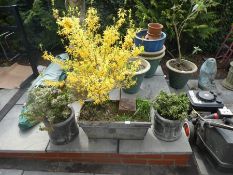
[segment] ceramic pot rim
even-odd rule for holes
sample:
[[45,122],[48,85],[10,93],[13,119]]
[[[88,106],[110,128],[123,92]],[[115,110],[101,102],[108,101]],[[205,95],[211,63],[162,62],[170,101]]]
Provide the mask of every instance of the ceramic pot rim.
[[175,60],[177,59],[170,59],[172,60],[168,60],[166,63],[167,68],[175,72],[182,74],[191,74],[196,72],[198,68],[197,67],[195,64],[190,61],[186,60],[185,60],[181,59],[188,64],[189,64],[192,69],[191,71],[181,71],[172,67],[171,65],[170,67],[170,62]]
[[161,31],[162,34],[161,35],[162,37],[158,39],[153,40],[149,40],[141,38],[137,36],[138,33],[143,32],[147,33],[148,30],[146,29],[144,29],[140,31],[136,34],[136,38],[139,40],[141,40],[147,42],[152,42],[164,40],[166,37],[166,33],[162,32]]
[[146,60],[142,58],[138,57],[135,59],[140,59],[142,64],[146,67],[145,68],[136,72],[135,75],[140,75],[146,73],[148,70],[149,72],[150,67],[151,67],[150,63]]
[[[163,27],[163,25],[159,23],[150,23],[149,22],[148,27],[155,29],[162,29]],[[158,26],[154,27],[156,26],[150,26],[156,24]]]
[[159,56],[163,54],[164,51],[165,53],[166,47],[164,44],[163,47],[161,50],[154,52],[144,52],[140,54],[140,56],[151,57],[155,57]]

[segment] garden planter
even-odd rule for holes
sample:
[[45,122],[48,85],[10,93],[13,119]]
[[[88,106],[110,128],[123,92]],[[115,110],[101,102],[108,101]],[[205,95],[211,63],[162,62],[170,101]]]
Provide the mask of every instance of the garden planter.
[[[151,126],[151,118],[153,114],[153,108],[151,107],[148,111],[148,116],[145,118],[142,116],[143,119],[137,120],[137,116],[133,119],[137,121],[115,121],[114,119],[115,117],[117,118],[121,116],[114,116],[114,115],[121,114],[122,110],[119,114],[118,107],[119,103],[118,101],[112,101],[114,105],[115,103],[117,108],[114,108],[118,111],[117,113],[113,112],[115,111],[113,107],[114,106],[109,106],[109,108],[104,108],[102,105],[102,111],[100,109],[97,113],[95,109],[99,109],[99,107],[94,107],[88,106],[90,107],[85,109],[85,104],[89,103],[85,101],[84,105],[79,108],[80,112],[77,112],[78,116],[78,123],[79,125],[83,130],[86,134],[88,138],[93,139],[128,139],[139,140],[144,139],[145,136],[148,130]],[[91,110],[90,116],[81,116],[84,114],[88,115],[88,108],[90,112]],[[109,112],[103,114],[102,112],[108,110],[107,111]],[[90,121],[91,117],[93,119]],[[86,110],[85,112],[83,111]],[[97,119],[96,121],[94,120]]]
[[145,78],[149,78],[153,76],[157,69],[158,65],[159,65],[161,60],[164,56],[165,55],[165,51],[166,47],[164,45],[163,48],[161,51],[155,52],[145,52],[140,54],[140,57],[148,61],[149,62],[151,67],[150,67],[149,71],[145,74]]
[[183,122],[179,120],[170,120],[166,119],[159,115],[157,111],[154,111],[154,122],[153,127],[154,133],[157,138],[161,140],[168,141],[174,141],[180,138],[180,137],[182,133],[181,131],[182,131]]
[[233,90],[233,60],[230,64],[231,67],[230,67],[226,80],[225,78],[222,84],[224,87],[230,90]]
[[147,52],[155,52],[160,51],[163,47],[166,37],[166,35],[163,31],[160,38],[155,40],[148,40],[144,37],[147,35],[147,29],[143,29],[145,30],[142,30],[136,34],[135,41],[135,45],[138,46],[144,46],[144,51]]
[[137,93],[140,89],[141,84],[145,75],[148,70],[149,72],[150,67],[150,63],[144,59],[140,58],[136,58],[139,59],[142,61],[142,64],[144,68],[138,71],[133,78],[133,80],[137,81],[136,82],[135,85],[134,85],[131,87],[127,89],[123,89],[124,92],[131,94]]
[[186,85],[192,74],[196,72],[197,70],[197,66],[193,63],[189,61],[185,60],[182,60],[185,66],[191,69],[188,71],[182,71],[175,68],[171,66],[171,62],[174,61],[176,61],[176,59],[172,59],[168,61],[167,60],[166,65],[168,69],[169,78],[169,82],[171,87],[177,89],[181,89]]
[[83,121],[79,121],[79,125],[84,131],[87,134],[88,138],[95,139],[131,139],[135,140],[139,139],[144,139],[144,137],[151,126],[151,122],[105,122]]
[[53,144],[57,145],[66,144],[73,140],[78,134],[79,132],[75,118],[74,112],[72,110],[72,113],[70,117],[66,120],[62,122],[55,124],[52,125],[52,129],[51,126],[48,122],[49,121],[44,121],[45,126],[49,128],[48,133],[50,140]]
[[162,25],[158,23],[149,23],[148,25],[148,29],[147,33],[146,38],[147,39],[153,40],[158,39],[161,37],[162,29],[163,29],[163,25]]

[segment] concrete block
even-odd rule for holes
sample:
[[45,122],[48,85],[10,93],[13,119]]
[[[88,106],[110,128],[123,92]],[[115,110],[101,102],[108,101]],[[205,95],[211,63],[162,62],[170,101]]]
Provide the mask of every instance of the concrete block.
[[90,153],[116,153],[117,151],[117,140],[107,139],[88,139],[88,138],[82,129],[83,128],[79,128],[79,135],[73,141],[68,144],[64,145],[55,145],[50,142],[46,150],[48,152],[71,152]]
[[3,107],[7,104],[12,97],[17,93],[18,89],[11,89],[13,90],[5,89],[0,89],[0,111],[1,111]]
[[26,103],[28,96],[28,91],[26,91],[20,98],[16,103],[16,104],[20,105],[24,105]]
[[168,85],[164,77],[162,76],[154,76],[150,78],[144,78],[144,79],[140,88],[140,91],[136,94],[128,94],[122,91],[121,92],[121,97],[124,98],[135,98],[150,99],[154,99],[159,93],[162,90],[166,92],[170,92]]
[[87,173],[75,173],[61,172],[49,172],[35,171],[26,171],[22,174],[25,175],[93,175],[95,174]]
[[21,170],[7,169],[0,169],[0,175],[22,175],[23,171]]
[[120,140],[119,149],[119,153],[122,154],[192,154],[192,151],[187,138],[184,133],[184,131],[182,131],[182,136],[177,140],[173,142],[167,142],[157,139],[154,135],[152,128],[150,128],[147,133],[144,140]]
[[161,66],[159,65],[155,73],[155,76],[164,76],[164,74]]
[[11,151],[20,151],[25,152],[27,151],[44,152],[49,141],[49,139],[48,135],[46,131],[40,131],[39,129],[39,125],[36,126],[32,128],[27,131],[21,131],[18,126],[18,120],[22,107],[22,105],[15,105],[8,113],[0,123],[0,152]]

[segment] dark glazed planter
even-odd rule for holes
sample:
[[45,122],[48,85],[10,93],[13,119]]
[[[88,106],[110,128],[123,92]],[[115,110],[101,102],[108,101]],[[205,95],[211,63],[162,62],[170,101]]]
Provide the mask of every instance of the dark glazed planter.
[[187,71],[181,71],[174,68],[170,65],[170,62],[175,60],[176,59],[172,59],[166,62],[166,66],[168,69],[169,79],[169,83],[172,88],[177,89],[181,89],[185,86],[192,75],[194,73],[197,71],[197,66],[193,63],[189,61],[185,60],[183,60],[186,65],[192,69],[193,70]]
[[[74,112],[72,110],[72,113],[70,117],[66,120],[62,122],[52,125],[52,126],[51,130],[48,131],[48,133],[50,140],[53,144],[58,145],[66,144],[70,142],[77,136],[79,132],[75,118]],[[45,126],[49,128],[51,127],[51,125],[47,122],[49,121],[44,121]]]
[[164,57],[166,48],[164,45],[163,48],[161,51],[155,52],[144,52],[140,54],[140,58],[142,58],[148,61],[149,62],[151,67],[150,67],[149,71],[145,74],[145,78],[149,78],[153,76],[154,76],[155,73],[159,65],[162,58]]
[[143,64],[145,68],[137,72],[136,73],[134,77],[133,78],[134,81],[136,81],[135,85],[134,85],[131,87],[127,89],[123,89],[124,92],[129,94],[133,94],[137,93],[140,89],[141,84],[147,71],[149,71],[150,67],[150,63],[144,59],[140,58],[137,59],[140,59],[142,61],[142,65]]
[[166,35],[163,31],[160,38],[159,39],[151,40],[146,39],[145,37],[147,34],[147,29],[143,29],[145,30],[142,30],[136,34],[135,41],[135,45],[138,46],[144,46],[144,51],[147,52],[155,52],[160,51],[163,47],[166,37]]
[[182,134],[182,130],[183,122],[179,120],[170,120],[166,119],[159,115],[157,111],[155,111],[154,118],[153,130],[156,137],[161,140],[169,142],[174,141],[180,138],[181,134]]

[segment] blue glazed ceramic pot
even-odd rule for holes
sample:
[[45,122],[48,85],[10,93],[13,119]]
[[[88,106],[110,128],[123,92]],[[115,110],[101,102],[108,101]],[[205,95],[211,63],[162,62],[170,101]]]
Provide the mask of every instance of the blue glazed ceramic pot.
[[147,34],[147,29],[144,29],[137,33],[134,41],[136,46],[144,46],[144,51],[147,52],[155,52],[160,51],[163,47],[166,37],[166,35],[163,31],[160,39],[150,40],[145,39],[145,37]]

